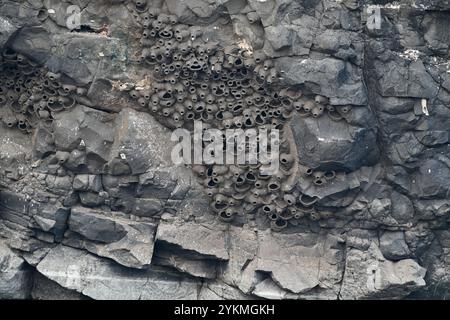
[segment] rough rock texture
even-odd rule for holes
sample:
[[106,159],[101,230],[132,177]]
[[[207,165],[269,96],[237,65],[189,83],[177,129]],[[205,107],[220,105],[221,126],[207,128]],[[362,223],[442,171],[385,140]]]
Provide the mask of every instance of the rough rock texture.
[[24,299],[29,298],[31,290],[32,270],[28,268],[24,260],[20,256],[15,253],[2,241],[0,244],[0,294],[3,299]]
[[33,286],[31,291],[31,295],[32,299],[37,300],[88,300],[89,298],[75,291],[67,289],[61,286],[55,282],[47,278],[40,273],[39,272],[35,272],[33,280]]
[[108,260],[102,259],[83,251],[63,246],[58,246],[49,252],[47,256],[38,264],[37,269],[40,273],[64,287],[76,291],[94,299],[123,299],[127,300],[150,299],[196,299],[202,282],[162,269],[152,268],[141,271],[130,269],[124,269]]
[[413,259],[404,259],[397,262],[393,262],[385,259],[376,245],[372,242],[367,251],[362,251],[353,247],[347,252],[346,269],[340,293],[341,298],[346,299],[361,299],[365,298],[376,299],[388,299],[401,298],[425,285],[424,277],[427,270],[416,263]]
[[[0,10],[0,299],[338,299],[360,299],[447,298],[450,290],[450,40],[450,5],[448,0],[383,1],[329,0],[305,1],[283,0],[184,0],[110,1],[2,0]],[[172,129],[178,126],[180,112],[188,113],[182,88],[173,88],[173,97],[146,91],[162,83],[154,68],[171,67],[155,60],[178,51],[164,40],[160,44],[149,35],[157,26],[159,41],[171,33],[170,18],[183,24],[179,36],[193,47],[200,41],[229,49],[235,47],[265,56],[263,67],[246,56],[245,60],[263,80],[265,89],[252,82],[246,88],[288,105],[294,113],[285,114],[275,105],[272,113],[284,120],[282,149],[289,145],[287,162],[292,165],[278,193],[283,199],[266,197],[254,190],[235,193],[248,193],[238,212],[222,211],[215,192],[227,194],[227,186],[213,192],[199,175],[216,176],[216,166],[209,170],[174,165],[170,156],[176,142],[171,139]],[[78,26],[67,8],[81,3]],[[207,117],[219,106],[207,102],[208,112],[198,112],[199,117]],[[151,105],[154,101],[173,106],[176,112]],[[202,60],[184,56],[194,69]],[[218,67],[237,62],[235,58],[211,65]],[[189,102],[201,101],[202,90],[197,91],[198,97],[189,96]],[[200,84],[188,81],[186,89]],[[211,206],[210,194],[219,207]],[[230,89],[229,96],[241,94]]]

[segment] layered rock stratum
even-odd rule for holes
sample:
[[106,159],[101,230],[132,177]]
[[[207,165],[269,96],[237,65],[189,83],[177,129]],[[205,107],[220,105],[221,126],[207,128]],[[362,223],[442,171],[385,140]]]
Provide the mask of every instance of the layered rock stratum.
[[[446,299],[450,286],[450,33],[450,1],[444,0],[183,0],[18,1],[0,0],[0,299]],[[203,166],[175,165],[171,158],[173,129],[190,127],[195,118],[217,129],[267,127],[281,130],[281,174],[270,177],[259,175],[260,166]]]

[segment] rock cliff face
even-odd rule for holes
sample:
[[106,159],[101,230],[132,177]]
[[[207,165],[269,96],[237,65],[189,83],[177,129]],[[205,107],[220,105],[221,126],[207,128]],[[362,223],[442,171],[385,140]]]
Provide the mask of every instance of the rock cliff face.
[[[0,299],[352,299],[446,298],[450,289],[450,4],[449,0],[191,0],[102,0],[98,1],[0,0]],[[202,121],[209,128],[263,128],[280,131],[280,173],[268,176],[261,173],[264,165],[175,165],[170,157],[175,144],[171,136],[175,128],[191,128],[194,120]]]

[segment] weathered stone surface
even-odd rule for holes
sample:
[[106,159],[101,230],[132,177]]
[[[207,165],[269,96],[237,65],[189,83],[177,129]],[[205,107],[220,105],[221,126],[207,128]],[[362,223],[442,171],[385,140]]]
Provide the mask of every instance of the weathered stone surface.
[[[125,109],[117,116],[83,106],[78,106],[69,112],[61,113],[56,116],[55,126],[55,144],[58,149],[69,152],[77,148],[81,144],[86,145],[85,158],[83,165],[84,170],[88,169],[92,173],[97,174],[107,171],[115,175],[126,174],[130,173],[135,175],[144,173],[153,168],[163,169],[173,167],[170,156],[173,144],[170,140],[170,132],[149,115],[145,113],[136,112],[131,109]],[[124,171],[118,167],[119,162],[125,167]],[[79,166],[71,169],[79,170]]]
[[184,1],[181,4],[172,0],[166,2],[168,7],[172,14],[177,15],[183,22],[187,23],[191,23],[195,21],[194,19],[200,19],[205,22],[208,21],[212,21],[213,19],[218,17],[221,3],[223,1],[199,0],[190,0]]
[[309,54],[313,43],[313,39],[316,35],[319,22],[317,19],[310,16],[305,15],[300,18],[292,21],[292,24],[286,24],[274,26],[269,26],[265,28],[265,36],[267,39],[264,49],[269,52],[271,56],[276,57],[293,55],[291,56],[303,56]]
[[58,150],[71,151],[77,148],[83,140],[86,147],[86,167],[93,173],[98,173],[103,170],[103,166],[109,159],[112,144],[113,144],[114,131],[113,124],[114,117],[110,114],[83,106],[78,106],[67,112],[60,113],[55,116],[54,129],[55,144]]
[[406,244],[404,232],[400,231],[396,232],[386,231],[380,236],[380,249],[384,257],[390,260],[398,260],[408,258],[410,255],[410,251],[407,244]]
[[220,225],[205,225],[194,223],[190,223],[186,222],[182,223],[180,221],[173,223],[161,222],[158,227],[156,236],[156,240],[181,247],[182,249],[195,252],[206,257],[222,260],[228,260],[229,256],[226,245],[226,234]]
[[245,295],[237,289],[231,286],[229,286],[221,282],[213,282],[209,281],[204,283],[199,294],[199,300],[249,300],[254,299],[254,297]]
[[283,57],[275,60],[276,67],[282,72],[283,82],[289,85],[303,84],[314,93],[323,95],[329,97],[331,104],[342,105],[348,104],[363,105],[367,104],[367,95],[362,80],[362,76],[358,70],[350,64],[334,58],[314,59],[303,59],[295,57]]
[[2,48],[6,42],[17,29],[17,27],[8,19],[6,17],[0,16],[0,48]]
[[221,266],[221,276],[226,283],[237,287],[242,291],[246,293],[249,293],[256,282],[256,273],[255,264],[257,260],[258,246],[258,238],[256,232],[250,229],[244,229],[232,226],[228,232],[228,245],[229,261]]
[[32,272],[21,257],[12,251],[4,241],[0,241],[0,299],[29,299],[32,282]]
[[170,155],[175,144],[170,140],[171,132],[159,123],[150,115],[146,113],[137,112],[131,109],[124,109],[118,116],[116,120],[116,133],[114,140],[111,157],[117,157],[121,154],[125,156],[125,161],[129,166],[133,175],[146,173],[150,168],[168,168],[173,166]]
[[33,300],[85,300],[90,299],[75,291],[66,289],[55,282],[45,277],[41,274],[36,271],[33,275],[33,286],[31,292],[31,296]]
[[340,30],[328,29],[317,35],[314,41],[314,49],[319,50],[332,55],[337,58],[355,63],[360,64],[362,60],[363,42],[359,35],[356,33]]
[[418,0],[417,3],[417,5],[427,10],[445,10],[449,8],[450,6],[450,2],[449,4],[448,0],[434,0],[428,1],[422,0]]
[[[82,236],[83,240],[78,244],[83,248],[98,255],[110,258],[127,267],[142,268],[149,266],[153,255],[154,236],[156,227],[155,224],[131,221],[123,218],[113,217],[104,212],[82,208],[83,207],[73,207],[71,213],[70,218],[68,222],[69,230]],[[69,238],[65,243],[72,244]],[[77,244],[76,240],[73,244]]]
[[[450,235],[447,230],[442,230],[429,235],[428,238],[420,237],[422,241],[416,243],[421,244],[418,251],[422,253],[423,264],[427,271],[425,278],[426,286],[424,289],[417,293],[417,297],[423,299],[438,299],[446,294],[447,294],[450,281],[448,262],[450,255],[449,244]],[[421,234],[417,234],[416,237],[421,236]]]
[[297,296],[292,293],[281,288],[270,278],[266,278],[266,279],[256,285],[252,293],[257,296],[262,298],[274,300],[293,299]]
[[297,145],[298,155],[300,163],[311,168],[322,170],[354,171],[363,165],[373,165],[377,160],[379,152],[376,142],[376,133],[371,129],[350,126],[342,122],[335,122],[326,117],[318,119],[308,118],[303,118],[299,116],[295,116],[292,120],[291,125]]
[[[127,59],[126,46],[116,38],[104,36],[96,33],[85,34],[78,33],[53,34],[44,28],[39,26],[33,26],[21,29],[14,38],[11,45],[16,51],[32,57],[40,63],[45,65],[54,72],[63,72],[80,84],[86,85],[98,79],[102,79],[109,74],[114,74],[119,79],[124,77],[123,68],[129,65]],[[95,101],[105,101],[95,95],[88,95]],[[29,44],[32,42],[26,40],[32,40],[33,45]],[[65,14],[59,17],[65,17]],[[118,109],[113,106],[113,109]]]
[[265,232],[260,235],[260,246],[258,254],[257,270],[270,273],[273,280],[281,287],[293,293],[304,293],[318,286],[327,288],[341,281],[343,269],[343,249],[337,241],[337,238],[332,236],[319,236],[310,234],[296,235],[286,235],[282,236]]
[[54,233],[55,240],[60,241],[64,233],[67,228],[66,224],[71,210],[58,203],[54,204],[31,202],[29,206],[29,211],[37,225],[42,231]]
[[123,238],[127,233],[124,228],[124,224],[117,221],[106,216],[103,216],[101,212],[92,211],[81,208],[72,208],[72,210],[69,221],[69,229],[76,232],[90,240],[105,243],[115,242]]
[[[379,179],[382,173],[382,169],[378,166],[371,167],[362,167],[355,171],[347,174],[337,174],[335,179],[329,183],[323,186],[317,186],[310,180],[299,180],[298,187],[301,192],[311,197],[318,197],[318,203],[323,206],[342,207],[348,206],[354,199],[356,193],[363,188],[367,189],[373,186],[375,179]],[[347,193],[347,196],[342,195]]]
[[420,60],[415,61],[409,64],[399,58],[395,61],[387,63],[380,61],[375,63],[377,64],[375,69],[378,73],[380,90],[379,93],[383,96],[406,97],[431,98],[437,95],[439,87],[434,81],[432,77],[427,72],[425,67]]
[[31,154],[32,146],[30,139],[28,139],[26,135],[20,132],[8,130],[1,122],[0,127],[0,142],[1,146],[0,151],[0,165],[5,174],[9,174],[11,177],[18,178],[20,174],[19,169],[20,165],[25,162],[27,157]]
[[42,5],[37,2],[31,4],[27,3],[19,3],[11,1],[5,1],[0,4],[0,50],[4,46],[6,42],[11,38],[16,31],[23,27],[39,23],[39,16]]
[[432,159],[424,161],[422,165],[412,179],[412,194],[413,194],[422,198],[430,198],[435,197],[440,198],[444,198],[449,195],[450,185],[450,180],[447,179],[450,175],[450,167],[444,162]]
[[217,260],[211,259],[206,259],[199,255],[179,249],[177,247],[169,245],[163,245],[159,244],[153,256],[152,263],[158,265],[169,266],[195,277],[209,279],[215,279],[217,275],[218,264]]
[[169,270],[154,268],[141,271],[126,269],[107,260],[99,258],[82,250],[73,249],[65,246],[59,246],[54,249],[38,264],[37,269],[40,273],[64,287],[76,291],[94,299],[103,300],[113,300],[122,299],[126,300],[167,299],[196,299],[201,285],[192,279],[187,279],[171,273]]
[[406,296],[410,293],[425,285],[424,277],[426,272],[425,268],[421,267],[418,263],[411,259],[406,259],[394,262],[385,259],[382,255],[380,250],[376,244],[372,242],[368,250],[364,251],[354,248],[348,249],[347,254],[345,272],[340,293],[341,299],[378,299],[401,298]]

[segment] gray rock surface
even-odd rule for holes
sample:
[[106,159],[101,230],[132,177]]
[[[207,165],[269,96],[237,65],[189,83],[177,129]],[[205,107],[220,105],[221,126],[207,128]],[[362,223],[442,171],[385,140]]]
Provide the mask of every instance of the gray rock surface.
[[33,280],[33,286],[31,291],[31,295],[32,299],[37,300],[88,300],[88,298],[82,295],[75,291],[66,289],[55,282],[47,278],[41,274],[37,272],[35,272]]
[[349,63],[335,58],[311,59],[301,59],[293,57],[282,57],[275,60],[277,68],[282,72],[283,82],[289,85],[293,85],[302,84],[314,93],[323,95],[329,97],[332,105],[343,105],[347,104],[358,105],[363,105],[367,104],[367,94],[364,87],[361,71],[353,66]]
[[131,269],[124,269],[107,260],[99,258],[82,250],[73,249],[65,246],[59,246],[54,249],[38,264],[37,269],[40,273],[64,287],[76,291],[94,299],[103,300],[113,300],[122,299],[126,300],[155,299],[163,300],[176,299],[196,299],[200,288],[199,282],[172,273],[168,270],[153,268],[141,271],[135,271]]
[[[450,25],[448,0],[383,1],[203,0],[130,0],[36,1],[0,0],[0,299],[362,299],[445,299],[450,289],[450,139]],[[267,181],[267,185],[281,184],[279,192],[269,191],[264,179],[251,182],[258,169],[231,167],[175,166],[170,156],[175,143],[171,138],[174,127],[191,128],[190,110],[212,127],[224,128],[227,121],[239,124],[244,116],[255,121],[262,110],[271,115],[265,120],[282,129],[281,133],[281,173]],[[80,5],[79,26],[69,31],[68,5]],[[366,11],[371,4],[380,9],[381,24],[373,27]],[[247,179],[250,190],[237,188],[239,175]],[[215,112],[229,108],[243,104],[246,111]],[[184,44],[193,55],[178,56]],[[214,90],[222,82],[229,91]],[[195,70],[196,63],[204,63],[203,71]]]
[[171,223],[161,222],[158,227],[156,237],[156,241],[161,241],[161,242],[178,246],[185,250],[192,251],[204,256],[221,260],[228,260],[229,258],[226,246],[226,234],[221,226],[208,225],[204,225],[193,223]]
[[32,274],[32,270],[28,268],[24,260],[18,255],[12,251],[4,241],[0,241],[0,299],[25,299],[30,298]]
[[109,216],[103,212],[73,206],[68,224],[69,230],[81,236],[80,240],[68,238],[65,242],[70,245],[79,246],[100,256],[110,258],[127,267],[140,268],[148,267],[151,262],[153,253],[154,237],[156,226],[151,223],[147,223],[132,221],[122,218]]
[[350,126],[341,122],[335,122],[327,118],[313,119],[315,118],[304,118],[297,116],[293,118],[291,125],[295,138],[298,142],[297,149],[300,163],[310,168],[326,170],[347,171],[354,171],[361,166],[368,165],[373,165],[377,160],[379,156],[379,152],[376,146],[376,132],[368,128],[363,128]]
[[306,292],[316,287],[331,288],[341,280],[343,266],[342,259],[343,257],[342,250],[335,237],[322,237],[314,235],[288,235],[281,237],[277,235],[262,234],[256,269],[259,271],[269,272],[273,281],[283,288],[293,293],[297,294]]
[[347,256],[344,276],[340,293],[341,299],[385,299],[402,298],[421,287],[425,286],[424,276],[427,271],[412,259],[405,259],[394,262],[384,259],[379,248],[372,242],[368,250],[364,251],[353,248],[347,252]]
[[407,244],[405,240],[405,236],[403,232],[399,231],[396,232],[386,231],[380,236],[380,249],[384,257],[391,260],[398,260],[408,258],[411,254]]

